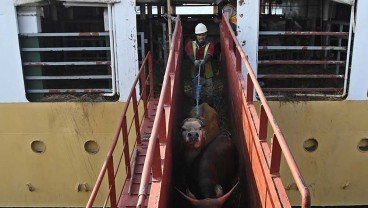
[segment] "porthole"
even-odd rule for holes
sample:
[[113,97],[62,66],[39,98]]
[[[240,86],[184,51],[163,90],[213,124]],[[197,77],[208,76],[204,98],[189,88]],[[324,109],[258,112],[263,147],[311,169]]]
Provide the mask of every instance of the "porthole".
[[46,149],[46,146],[44,142],[42,141],[36,140],[31,143],[31,148],[33,152],[40,154],[44,153]]
[[368,152],[368,138],[364,138],[360,140],[358,144],[358,147],[359,151],[364,152]]
[[96,141],[90,140],[86,142],[85,141],[84,147],[85,151],[90,154],[97,154],[99,150],[99,146]]
[[312,152],[316,151],[316,150],[318,147],[318,141],[314,138],[311,138],[307,139],[305,142],[304,140],[303,147],[307,152]]

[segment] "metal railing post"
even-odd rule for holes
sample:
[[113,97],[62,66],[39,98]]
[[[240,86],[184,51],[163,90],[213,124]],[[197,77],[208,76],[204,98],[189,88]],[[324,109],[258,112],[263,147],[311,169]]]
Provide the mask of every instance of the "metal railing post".
[[150,90],[149,95],[151,96],[149,97],[150,99],[155,97],[154,91],[153,80],[153,76],[152,61],[152,55],[150,52],[148,55],[149,74]]
[[109,188],[110,204],[112,208],[117,208],[116,194],[115,183],[115,178],[113,162],[113,156],[110,156],[107,168],[108,176]]
[[235,51],[236,57],[236,61],[235,65],[236,69],[237,72],[241,72],[241,66],[242,66],[241,62],[241,58],[240,54],[238,50]]
[[261,103],[260,110],[259,129],[259,140],[262,141],[266,141],[268,125],[268,118],[266,113],[262,104]]
[[250,76],[248,72],[247,76],[246,87],[247,85],[246,94],[246,100],[248,104],[252,104],[253,102],[253,98],[254,86]]
[[160,180],[160,179],[162,176],[161,162],[160,145],[159,139],[156,139],[154,154],[152,169],[152,175],[153,179]]
[[136,91],[137,90],[133,90],[132,97],[133,107],[134,115],[133,113],[135,125],[136,136],[136,140],[138,144],[141,144],[141,139],[139,120],[139,116],[137,100]]
[[125,165],[126,165],[127,177],[130,177],[131,171],[130,162],[129,145],[128,139],[127,124],[127,120],[126,115],[124,115],[122,121],[121,129],[123,140],[122,138],[123,145],[122,143]]
[[279,176],[280,167],[281,159],[281,148],[278,140],[276,135],[274,134],[272,138],[271,145],[271,157],[270,170],[270,174],[274,176]]
[[[141,97],[143,101],[143,105],[144,109],[145,112],[148,112],[147,105],[148,107],[147,96],[147,82],[146,78],[149,76],[149,72],[148,72],[146,77],[146,65],[148,64],[145,64],[144,67],[144,73],[141,73],[139,74],[141,86]],[[145,118],[148,118],[148,114],[145,113],[144,115]]]

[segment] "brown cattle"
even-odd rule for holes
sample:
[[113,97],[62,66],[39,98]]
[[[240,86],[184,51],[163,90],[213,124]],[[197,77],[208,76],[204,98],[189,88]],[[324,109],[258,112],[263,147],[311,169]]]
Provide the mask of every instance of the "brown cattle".
[[193,108],[189,114],[189,118],[184,120],[181,127],[182,131],[182,139],[184,150],[184,157],[187,167],[190,165],[193,160],[201,151],[205,147],[219,135],[220,131],[219,118],[217,112],[211,107],[206,103],[204,103],[198,106],[198,113],[196,112],[197,108]]
[[194,207],[201,208],[220,208],[230,196],[237,185],[232,186],[237,176],[238,162],[238,155],[237,150],[229,135],[225,134],[221,134],[205,148],[201,152],[193,161],[186,174],[187,182],[187,194],[179,191]]
[[210,106],[206,103],[202,103],[202,104],[198,106],[198,113],[197,115],[196,108],[195,106],[191,111],[189,115],[189,117],[194,118],[199,118],[204,124],[204,129],[206,133],[205,141],[203,145],[205,146],[215,139],[220,133],[220,125],[218,113]]

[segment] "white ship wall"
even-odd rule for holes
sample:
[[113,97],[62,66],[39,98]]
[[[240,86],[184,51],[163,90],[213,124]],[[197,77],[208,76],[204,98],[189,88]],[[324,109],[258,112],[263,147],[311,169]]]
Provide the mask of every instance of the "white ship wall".
[[[355,12],[356,12],[355,19],[355,29],[354,33],[353,46],[351,51],[352,55],[350,73],[348,84],[348,94],[346,100],[368,100],[368,81],[367,83],[368,71],[366,68],[368,65],[368,51],[365,49],[368,48],[368,42],[366,38],[368,35],[368,22],[367,24],[368,14],[365,9],[368,8],[368,1],[360,0],[354,1],[357,5]],[[237,6],[238,10],[237,15],[238,22],[237,29],[238,33],[237,38],[244,51],[255,74],[257,74],[258,52],[259,13],[260,0],[256,0],[254,1],[237,1]],[[245,67],[242,68],[243,75],[247,74]]]
[[357,3],[356,15],[355,24],[355,31],[353,47],[352,56],[352,60],[350,76],[350,82],[347,100],[368,100],[368,84],[367,80],[368,76],[368,72],[367,68],[368,64],[368,50],[367,52],[368,44],[367,38],[368,36],[368,12],[366,11],[368,7],[368,1],[362,0],[358,0]]
[[17,18],[16,9],[13,4],[13,0],[2,0],[0,3],[0,74],[0,102],[28,102],[25,96],[25,88],[23,80],[22,64],[21,61],[18,34]]
[[[18,36],[19,31],[18,26],[18,21],[16,9],[12,0],[1,0],[0,3],[0,71],[0,103],[9,103],[28,102],[25,95],[25,88],[23,79],[22,64],[21,60]],[[114,20],[116,48],[116,57],[117,77],[118,83],[117,87],[120,94],[119,102],[125,102],[139,69],[138,64],[138,56],[137,52],[138,46],[137,42],[135,0],[125,0],[114,4],[113,8],[114,14]],[[30,24],[21,24],[22,30],[26,30],[31,33],[33,27],[35,32],[39,26],[35,21]],[[20,21],[29,21],[23,19]]]

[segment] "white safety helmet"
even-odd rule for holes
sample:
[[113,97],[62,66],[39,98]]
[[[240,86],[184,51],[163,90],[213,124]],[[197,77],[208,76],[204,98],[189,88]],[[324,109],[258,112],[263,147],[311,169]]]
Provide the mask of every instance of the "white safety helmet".
[[207,28],[203,23],[199,23],[195,28],[195,34],[199,34],[206,33],[207,32]]

